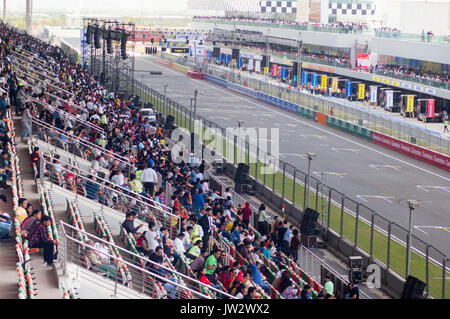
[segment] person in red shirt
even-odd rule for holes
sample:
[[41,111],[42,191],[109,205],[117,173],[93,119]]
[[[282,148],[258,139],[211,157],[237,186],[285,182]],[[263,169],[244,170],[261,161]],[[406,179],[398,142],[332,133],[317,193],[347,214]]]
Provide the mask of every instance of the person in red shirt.
[[252,212],[250,208],[250,203],[246,201],[245,206],[242,210],[242,215],[243,223],[245,224],[245,228],[248,229],[249,227],[250,217],[252,214]]

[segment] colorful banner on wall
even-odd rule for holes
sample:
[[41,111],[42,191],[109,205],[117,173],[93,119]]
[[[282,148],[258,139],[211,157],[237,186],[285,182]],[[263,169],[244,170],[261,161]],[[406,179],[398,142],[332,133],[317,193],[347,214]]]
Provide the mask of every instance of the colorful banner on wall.
[[316,73],[312,73],[311,85],[312,87],[316,87],[318,84],[318,74]]
[[272,76],[277,77],[278,73],[278,65],[274,64],[272,67]]
[[242,66],[242,62],[243,64],[242,59],[243,58],[239,58],[237,61],[237,68],[241,68]]
[[407,98],[407,110],[406,110],[407,112],[412,113],[414,110],[414,95],[408,95]]
[[255,71],[257,72],[261,71],[261,61],[259,60],[255,60]]
[[385,91],[386,97],[386,106],[389,107],[393,107],[393,95],[394,91],[390,90],[389,91]]
[[375,103],[377,102],[377,93],[378,93],[377,91],[378,87],[376,86],[370,86],[370,102]]
[[247,67],[248,70],[253,70],[253,59],[249,59],[249,61]]
[[339,90],[338,85],[338,81],[339,81],[337,77],[333,77],[332,80],[332,92],[335,93],[333,92],[338,92]]
[[287,69],[284,65],[281,69],[281,77],[282,79],[286,79],[287,75]]
[[304,70],[302,77],[302,84],[304,84],[304,85],[308,84],[308,75],[309,73],[305,71]]
[[224,63],[227,65],[229,64],[230,60],[230,56],[229,55],[225,55]]
[[365,96],[365,84],[359,84],[358,91],[358,99],[363,100],[364,100]]
[[269,74],[269,67],[264,67],[264,74]]
[[369,60],[369,54],[358,54],[357,58],[358,66],[362,67],[360,68],[367,71],[368,71],[370,63]]
[[435,115],[435,100],[433,99],[428,99],[427,118],[433,118]]
[[346,81],[346,96],[351,96],[352,94],[352,82],[350,81]]
[[321,80],[321,88],[323,89],[327,89],[327,85],[328,79],[327,75],[322,75]]

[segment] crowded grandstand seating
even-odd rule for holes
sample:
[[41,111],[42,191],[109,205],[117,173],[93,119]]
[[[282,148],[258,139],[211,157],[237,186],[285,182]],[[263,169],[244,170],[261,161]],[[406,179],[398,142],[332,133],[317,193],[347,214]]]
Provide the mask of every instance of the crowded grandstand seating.
[[[280,260],[276,262],[263,258],[261,286],[253,281],[249,269],[255,262],[252,257],[247,259],[242,256],[235,245],[217,232],[222,226],[231,224],[242,225],[241,210],[231,206],[231,218],[223,217],[223,211],[233,204],[220,194],[210,193],[203,183],[208,170],[202,164],[192,167],[186,163],[175,163],[166,142],[165,131],[161,126],[154,127],[139,115],[134,105],[132,96],[120,96],[106,90],[80,66],[70,62],[60,49],[49,45],[27,35],[22,35],[17,39],[12,38],[11,51],[30,63],[41,65],[43,70],[54,73],[58,82],[39,82],[40,75],[36,74],[31,88],[29,79],[24,85],[30,98],[25,102],[26,107],[30,108],[33,116],[32,137],[52,145],[52,149],[40,158],[44,165],[43,178],[77,194],[80,202],[89,199],[123,213],[123,219],[131,212],[137,214],[141,220],[155,222],[159,233],[163,227],[170,231],[162,244],[164,251],[162,265],[170,270],[178,283],[189,286],[187,276],[191,279],[194,287],[205,295],[214,298],[222,291],[238,294],[214,279],[225,272],[224,267],[215,270],[208,278],[215,285],[211,288],[197,282],[199,276],[190,268],[190,260],[179,255],[179,263],[174,263],[173,245],[179,232],[187,234],[189,218],[197,231],[202,227],[203,237],[208,242],[204,246],[210,256],[217,248],[226,255],[221,257],[221,264],[238,270],[250,280],[232,279],[247,287],[256,287],[259,298],[282,298],[282,292],[273,286],[282,265],[300,291],[310,285],[313,299],[322,288],[299,268],[290,258],[279,252]],[[92,215],[95,232],[98,238],[105,237],[110,244],[110,254],[121,260],[127,258],[115,246],[113,236],[120,236],[124,246],[132,254],[135,265],[145,267],[145,256],[138,251],[135,237],[121,228],[120,234],[112,234],[101,212],[93,210]],[[48,228],[49,238],[59,240],[50,194],[39,185],[40,200],[44,214],[49,214],[52,223]],[[75,236],[86,245],[87,237],[80,232],[85,230],[79,209],[74,203],[67,201],[67,214],[70,224],[80,231]],[[15,165],[12,176],[13,192],[17,202],[22,195],[20,177],[15,151],[11,148],[11,165]],[[28,290],[33,288],[26,264],[19,276],[19,297],[32,298]],[[160,281],[149,275],[145,280],[155,299],[166,296],[169,292]],[[88,172],[81,168],[81,164],[69,158],[69,163],[64,163],[62,158],[57,159],[55,147],[75,155],[92,164]],[[131,287],[132,274],[125,263],[117,262],[119,281]],[[21,239],[20,228],[16,234],[18,253],[22,259],[21,266],[29,257],[27,243]],[[80,245],[79,253],[85,267],[91,268],[85,245]],[[176,295],[180,298],[190,298],[192,294],[186,289],[179,289]],[[249,231],[253,230],[255,235],[250,244],[256,245],[261,237],[250,224]],[[219,208],[210,216],[205,218],[207,207],[215,207],[217,203]],[[328,28],[354,29],[360,26],[327,26]],[[24,69],[17,77],[21,79],[30,71]],[[96,180],[87,186],[89,173]],[[199,196],[203,198],[202,207],[196,207]],[[241,235],[237,245],[242,245],[245,236]],[[29,144],[30,153],[34,148],[34,141]],[[71,295],[67,289],[63,294],[64,298]],[[71,113],[80,117],[70,117],[65,113]],[[194,194],[198,188],[200,196]],[[225,230],[229,236],[232,231]],[[94,186],[99,188],[92,192]]]
[[208,16],[194,16],[194,19],[201,20],[215,20],[227,22],[231,23],[233,22],[237,22],[255,24],[269,24],[277,27],[282,26],[290,27],[294,27],[297,29],[315,31],[325,32],[342,33],[360,33],[368,29],[367,24],[363,23],[358,23],[352,22],[346,23],[338,22],[322,24],[323,23],[316,23],[304,22],[293,20],[274,19],[262,18],[240,17],[230,17]]

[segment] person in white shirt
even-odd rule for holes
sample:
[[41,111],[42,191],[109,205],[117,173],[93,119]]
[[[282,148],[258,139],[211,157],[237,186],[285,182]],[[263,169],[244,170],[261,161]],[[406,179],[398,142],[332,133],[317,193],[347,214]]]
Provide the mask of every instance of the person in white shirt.
[[155,170],[149,166],[145,169],[144,169],[141,175],[140,180],[143,184],[145,192],[150,196],[153,197],[154,187],[157,182],[158,177]]
[[112,180],[110,181],[119,186],[123,186],[125,182],[125,178],[123,174],[122,175],[122,171],[118,171],[118,174],[114,175],[111,179]]
[[[107,264],[111,263],[110,262],[110,257],[106,254],[110,254],[110,250],[107,244],[103,242],[96,242],[94,246],[97,251],[98,251],[100,259],[101,259],[102,263]],[[106,237],[104,235],[102,238],[103,241],[108,241]]]
[[183,239],[186,237],[184,233],[182,232],[178,234],[177,239],[176,237],[173,243],[173,248],[174,252],[178,254],[180,256],[184,254],[185,250],[183,242]]
[[229,196],[232,200],[232,195],[230,191],[230,189],[228,186],[225,190],[224,195],[223,193],[223,198],[227,199]]
[[90,169],[94,171],[95,173],[99,171],[100,169],[100,165],[99,161],[101,157],[102,156],[98,156],[92,161]]
[[156,247],[159,246],[159,243],[162,242],[161,238],[159,237],[158,232],[156,229],[156,227],[155,223],[151,222],[150,221],[148,225],[149,229],[145,234],[145,239],[146,239],[149,246],[149,250],[151,251],[155,251]]

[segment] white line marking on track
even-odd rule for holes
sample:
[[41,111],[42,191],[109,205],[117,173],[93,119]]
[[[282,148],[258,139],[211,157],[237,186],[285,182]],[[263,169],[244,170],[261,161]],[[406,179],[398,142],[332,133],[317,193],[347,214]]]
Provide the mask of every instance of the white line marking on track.
[[[450,182],[450,178],[448,178],[421,167],[404,160],[402,160],[396,157],[374,149],[370,147],[357,142],[353,141],[338,134],[330,132],[325,129],[316,126],[304,120],[301,120],[288,115],[276,110],[271,107],[266,106],[260,103],[257,103],[251,100],[248,96],[247,99],[232,93],[225,89],[220,88],[214,85],[210,84],[203,80],[199,80],[187,78],[195,82],[202,82],[202,86],[203,85],[210,87],[216,90],[237,98],[247,102],[264,108],[297,122],[302,124],[313,128],[343,140],[384,156],[410,166],[416,169]],[[181,74],[169,69],[165,68],[168,71],[177,74],[181,76]],[[152,65],[156,65],[153,63],[150,63],[141,59],[142,62]],[[161,65],[156,64],[161,67]]]
[[385,165],[368,165],[371,167],[377,170],[379,170],[379,168],[390,168],[396,170],[394,171],[399,171],[402,166]]
[[430,192],[431,191],[427,189],[436,189],[441,190],[446,192],[450,192],[450,187],[438,186],[423,186],[417,185],[417,189],[418,188],[426,192]]
[[346,176],[348,175],[347,173],[331,172],[322,172],[316,171],[318,172],[313,172],[313,174],[320,176],[321,176],[321,172],[322,173],[325,175],[331,175],[338,176],[338,177],[343,179],[344,177],[342,176]]
[[382,199],[390,203],[392,203],[393,202],[389,199],[394,199],[397,197],[387,196],[369,195],[356,195],[356,197],[366,202],[369,202],[364,198],[373,198]]

